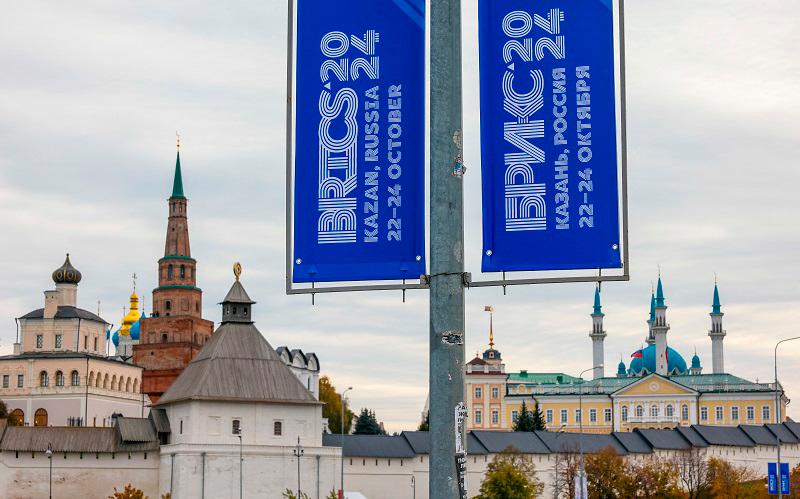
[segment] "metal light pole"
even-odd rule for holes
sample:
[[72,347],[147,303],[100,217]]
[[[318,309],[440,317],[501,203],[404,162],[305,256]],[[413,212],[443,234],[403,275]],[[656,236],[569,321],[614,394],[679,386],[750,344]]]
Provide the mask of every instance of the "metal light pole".
[[301,499],[301,490],[300,483],[301,485],[300,472],[300,458],[304,455],[304,450],[300,444],[300,437],[298,434],[297,440],[297,444],[293,452],[297,459],[297,499]]
[[[776,424],[780,424],[781,419],[780,408],[780,393],[778,387],[777,362],[777,354],[778,346],[783,343],[800,339],[800,336],[783,339],[777,342],[774,349],[774,374],[775,404]],[[782,484],[780,466],[781,468],[781,447],[780,438],[776,430],[777,457],[778,498],[782,499]]]
[[464,401],[464,335],[465,331],[464,304],[463,193],[461,55],[461,0],[430,0],[430,261],[430,354],[429,359],[430,433],[431,445],[429,471],[429,497],[439,499],[455,499],[459,493],[455,459],[455,425],[454,410],[459,403]]
[[341,483],[340,491],[341,493],[340,498],[344,498],[344,448],[343,444],[344,440],[344,436],[345,404],[345,394],[354,388],[350,386],[342,392],[341,397],[341,407],[342,405],[341,414],[341,431],[340,436],[341,458],[341,465],[340,470],[341,476],[340,485]]
[[49,498],[52,499],[52,459],[53,453],[52,446],[49,442],[46,452],[49,462]]
[[582,375],[595,369],[604,368],[603,363],[583,371],[579,375],[580,382],[579,385],[579,412],[580,416],[579,423],[579,442],[580,464],[580,472],[579,477],[580,481],[579,490],[576,490],[576,496],[582,499],[586,499],[586,495],[584,493],[584,486],[586,481],[585,466],[583,447],[583,424],[584,414],[582,408],[582,390],[583,382]]
[[416,499],[416,490],[415,477],[412,473],[411,479],[412,489],[412,499]]
[[242,429],[240,422],[238,427],[234,427],[233,432],[239,439],[240,449],[239,455],[240,467],[240,474],[239,478],[240,486],[240,499],[243,499],[243,454]]

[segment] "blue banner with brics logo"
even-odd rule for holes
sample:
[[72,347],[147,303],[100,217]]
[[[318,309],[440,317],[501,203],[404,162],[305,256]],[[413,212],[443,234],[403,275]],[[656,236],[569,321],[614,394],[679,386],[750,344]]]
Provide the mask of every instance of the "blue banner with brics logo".
[[416,279],[425,272],[424,208],[425,16],[424,0],[298,0],[296,68],[293,282],[315,282],[402,279]]
[[481,135],[483,211],[483,247],[482,268],[484,272],[613,268],[621,267],[615,75],[614,18],[611,0],[479,0]]

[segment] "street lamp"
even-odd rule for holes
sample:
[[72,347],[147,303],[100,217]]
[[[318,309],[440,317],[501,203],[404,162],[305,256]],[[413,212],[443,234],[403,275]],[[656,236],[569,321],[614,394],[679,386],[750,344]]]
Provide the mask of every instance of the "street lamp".
[[47,447],[46,454],[49,461],[49,498],[52,499],[52,457],[53,453],[52,446],[49,442]]
[[[775,404],[776,424],[780,424],[781,419],[780,412],[780,393],[778,387],[777,362],[777,354],[778,346],[783,343],[800,339],[800,336],[780,340],[776,343],[774,351],[774,372],[775,376],[774,380],[775,398]],[[782,484],[780,468],[781,466],[781,453],[780,438],[776,429],[777,458],[778,498],[782,499]]]
[[597,369],[602,369],[604,365],[600,364],[584,370],[579,375],[579,412],[580,416],[579,423],[579,441],[580,463],[580,472],[579,476],[580,480],[580,491],[576,490],[576,497],[583,499],[587,499],[586,488],[585,463],[583,448],[583,424],[582,424],[584,417],[582,406],[582,391],[583,381],[582,377],[584,373]]
[[238,420],[234,420],[233,433],[235,435],[238,437],[240,446],[239,458],[240,464],[240,499],[244,498],[243,497],[243,450],[242,431],[241,422]]
[[344,452],[343,443],[344,439],[345,403],[345,394],[354,388],[350,386],[342,392],[341,399],[341,431],[340,435],[341,459],[340,474],[341,472],[341,480],[340,482],[341,486],[340,490],[341,494],[340,498],[344,498]]
[[297,499],[301,499],[301,490],[300,485],[301,481],[300,476],[300,458],[304,455],[304,450],[300,444],[300,437],[298,434],[297,440],[297,444],[293,452],[297,459]]

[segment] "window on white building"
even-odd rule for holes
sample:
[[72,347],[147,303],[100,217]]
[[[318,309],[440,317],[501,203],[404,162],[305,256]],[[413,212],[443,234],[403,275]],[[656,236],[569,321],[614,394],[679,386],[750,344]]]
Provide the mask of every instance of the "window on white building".
[[8,388],[9,386],[10,380],[10,376],[8,375],[3,375],[3,379],[2,383],[3,388]]
[[689,409],[688,405],[684,404],[682,407],[681,412],[681,416],[682,420],[687,421],[689,420]]
[[515,423],[517,422],[519,416],[519,412],[517,410],[513,410],[511,414],[512,418],[512,422]]
[[64,385],[64,377],[63,372],[59,370],[59,371],[56,372],[55,381],[57,387],[63,387]]
[[769,421],[770,421],[770,406],[762,406],[762,418],[765,423]]
[[475,423],[478,425],[482,424],[482,414],[481,410],[476,410],[475,413]]
[[57,349],[61,349],[62,347],[62,335],[60,334],[56,334],[55,337],[55,348]]
[[674,409],[672,405],[670,404],[669,403],[666,407],[665,412],[667,417],[671,417],[670,418],[674,416]]
[[718,405],[715,409],[715,417],[716,421],[722,421],[724,417],[723,407],[719,406]]
[[39,334],[40,335],[36,335],[36,348],[40,349],[43,348],[43,335]]
[[626,422],[628,419],[628,407],[626,406],[622,406],[621,413],[621,419]]
[[499,398],[499,388],[495,387],[494,386],[491,390],[491,395],[492,399],[496,399]]
[[752,421],[756,418],[754,417],[755,411],[754,406],[748,406],[746,409],[746,416],[748,421]]
[[701,407],[700,411],[700,415],[701,421],[707,421],[708,419],[708,408],[706,407]]
[[607,408],[605,409],[604,410],[604,422],[609,423],[612,421],[612,410],[611,408]]
[[49,385],[49,376],[47,372],[43,370],[40,374],[40,386],[43,387],[48,387]]
[[233,419],[232,422],[232,434],[235,435],[240,435],[241,433],[241,420],[239,419]]
[[480,387],[475,387],[474,394],[475,394],[475,398],[478,399],[482,398],[482,388]]
[[659,413],[659,409],[658,405],[654,404],[650,406],[650,416],[653,417],[658,417]]
[[739,419],[739,408],[738,406],[735,406],[731,407],[731,417],[732,421],[738,421]]
[[575,422],[580,424],[582,416],[581,413],[581,409],[576,409],[575,412]]
[[491,413],[491,420],[492,424],[499,424],[499,412],[495,410],[494,409]]
[[595,409],[590,409],[590,422],[592,423],[596,423],[597,421],[597,410]]
[[568,416],[568,412],[566,409],[562,409],[560,412],[560,420],[561,424],[566,424],[567,422]]
[[17,377],[17,387],[19,388],[23,388],[24,386],[24,375],[22,374],[18,374]]
[[644,412],[643,407],[642,405],[637,405],[635,409],[635,414],[637,418],[639,418],[643,417]]
[[275,421],[274,424],[274,435],[277,436],[281,436],[282,434],[282,422],[280,421]]
[[553,424],[554,414],[552,409],[548,409],[547,411],[546,409],[546,423],[548,424]]

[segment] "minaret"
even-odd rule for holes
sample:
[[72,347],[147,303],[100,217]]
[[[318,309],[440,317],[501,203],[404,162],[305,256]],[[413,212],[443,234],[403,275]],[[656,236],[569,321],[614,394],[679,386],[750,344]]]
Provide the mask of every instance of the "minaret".
[[668,369],[667,334],[670,328],[666,321],[666,308],[661,277],[659,275],[655,299],[655,315],[652,330],[656,348],[656,373],[666,377],[669,374]]
[[722,323],[722,318],[724,314],[721,311],[721,306],[717,283],[715,282],[713,297],[711,317],[711,329],[708,334],[712,342],[712,369],[714,374],[721,374],[725,372],[724,365],[724,355],[723,342],[726,332],[723,328]]
[[645,342],[649,345],[655,344],[655,340],[653,334],[653,326],[655,323],[655,305],[656,301],[654,292],[651,292],[650,308],[648,322],[647,320],[648,328],[648,335]]
[[594,379],[599,379],[604,377],[604,340],[607,335],[603,328],[603,321],[604,315],[602,311],[600,296],[600,289],[598,285],[595,291],[593,311],[591,315],[593,326],[590,336],[593,347],[593,375]]

